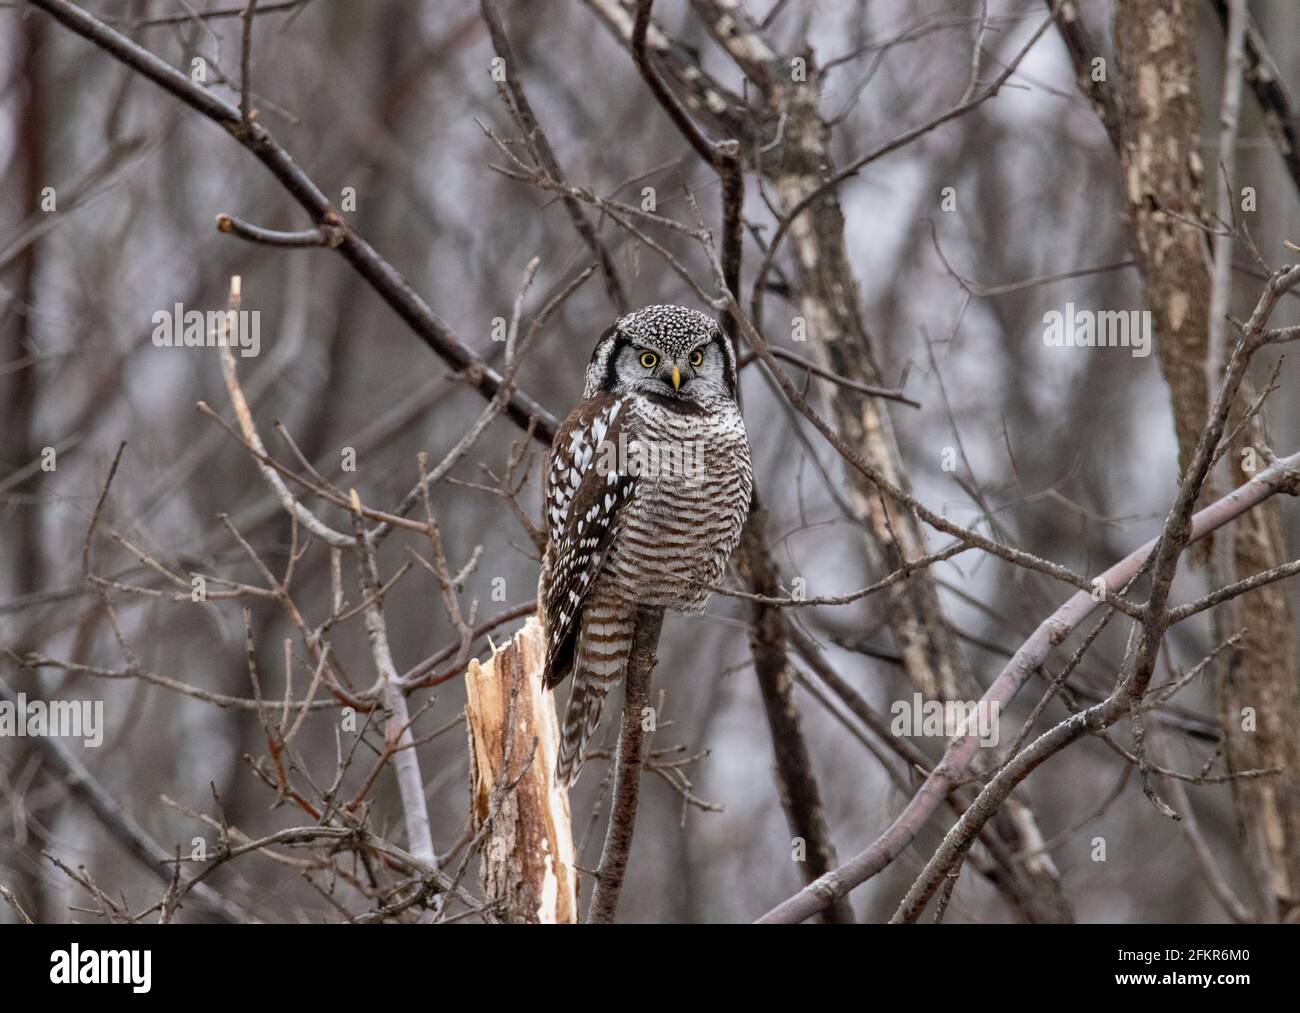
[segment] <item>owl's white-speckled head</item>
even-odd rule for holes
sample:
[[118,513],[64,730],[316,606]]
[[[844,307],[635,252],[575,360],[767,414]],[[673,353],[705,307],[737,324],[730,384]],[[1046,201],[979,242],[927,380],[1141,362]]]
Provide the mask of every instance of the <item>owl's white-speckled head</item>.
[[604,393],[645,395],[669,407],[711,409],[723,401],[735,401],[736,365],[732,346],[713,318],[694,309],[673,305],[653,305],[622,316],[605,332],[595,348],[586,375],[585,397]]

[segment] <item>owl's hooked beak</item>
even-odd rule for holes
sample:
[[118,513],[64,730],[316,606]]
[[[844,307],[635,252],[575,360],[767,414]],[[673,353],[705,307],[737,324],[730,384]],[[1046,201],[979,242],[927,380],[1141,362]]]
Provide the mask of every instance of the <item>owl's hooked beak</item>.
[[676,364],[672,365],[671,379],[675,391],[680,389],[681,376],[680,371]]

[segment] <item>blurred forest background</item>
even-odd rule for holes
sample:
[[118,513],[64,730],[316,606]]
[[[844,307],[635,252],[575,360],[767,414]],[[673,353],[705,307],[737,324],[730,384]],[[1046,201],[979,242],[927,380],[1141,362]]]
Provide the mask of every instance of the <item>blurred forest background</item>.
[[[213,838],[214,784],[227,822],[254,838],[303,821],[244,761],[267,752],[259,718],[138,677],[131,666],[230,698],[251,696],[240,604],[248,605],[265,694],[283,694],[283,642],[299,634],[278,603],[259,597],[195,604],[112,536],[114,532],[175,574],[208,573],[262,585],[261,574],[217,515],[224,514],[274,571],[283,572],[295,533],[245,450],[195,404],[233,420],[216,350],[155,347],[153,314],[174,307],[223,310],[231,275],[241,275],[243,307],[261,312],[261,354],[237,365],[269,452],[293,467],[278,420],[314,467],[371,506],[390,510],[418,480],[417,453],[440,462],[485,406],[335,251],[254,244],[215,228],[218,213],[282,231],[311,224],[284,187],[224,130],[22,0],[0,11],[0,677],[30,698],[104,700],[104,745],[65,742],[116,804],[168,853]],[[915,496],[937,513],[1083,573],[1097,573],[1158,532],[1180,480],[1174,402],[1159,354],[1044,346],[1048,310],[1143,308],[1120,160],[1055,28],[1047,28],[993,97],[865,167],[838,186],[848,255],[881,386],[898,385],[922,407],[881,400]],[[258,120],[300,165],[357,230],[479,357],[501,368],[494,318],[509,319],[528,262],[540,258],[522,313],[523,327],[593,259],[560,199],[491,168],[507,163],[490,136],[519,137],[491,71],[496,54],[480,5],[468,0],[263,0],[255,20],[250,83]],[[620,918],[656,922],[751,921],[804,885],[774,773],[773,744],[750,650],[750,603],[716,594],[704,617],[668,617],[654,678],[667,703],[655,744],[685,747],[696,807],[662,778],[647,777]],[[777,52],[805,58],[818,80],[835,168],[961,102],[979,44],[979,88],[1003,72],[1051,12],[1041,0],[746,0]],[[637,206],[652,186],[658,213],[692,225],[686,187],[717,230],[720,183],[649,93],[610,15],[632,16],[614,0],[498,4],[531,106],[569,183]],[[1050,761],[1016,792],[1035,820],[1026,861],[1059,886],[1055,915],[1080,921],[1210,921],[1227,919],[1183,828],[1145,798],[1136,770],[1104,742],[1090,737]],[[799,578],[808,596],[845,594],[883,576],[837,453],[795,415],[754,362],[741,372],[745,414],[782,594]],[[164,888],[32,740],[0,740],[0,879],[34,920],[84,918],[89,896],[45,852],[138,911]],[[515,447],[534,454],[519,503],[538,520],[540,448],[500,417],[431,494],[452,571],[483,550],[459,598],[483,622],[535,597],[538,552],[513,510],[490,489]],[[794,690],[830,836],[842,857],[866,845],[891,821],[916,785],[793,654]],[[1072,588],[977,552],[930,568],[960,658],[981,688]],[[207,89],[238,106],[243,5],[229,0],[94,0],[83,7],[187,75],[204,59]],[[790,621],[880,715],[915,691],[879,594],[842,606],[791,610]],[[589,352],[618,311],[598,273],[546,320],[519,366],[518,387],[558,418],[579,398]],[[1248,86],[1241,109],[1233,188],[1254,187],[1258,206],[1240,221],[1271,266],[1293,260],[1283,241],[1300,241],[1300,196]],[[228,862],[207,881],[246,913],[268,920],[336,920],[368,903],[328,877],[255,855]],[[383,598],[394,662],[404,672],[458,639],[433,576],[417,564]],[[1160,762],[1195,773],[1218,750],[1220,701],[1212,668],[1167,707],[1150,738]],[[448,853],[465,834],[468,768],[462,726],[417,745],[435,849]],[[1263,903],[1229,783],[1187,786],[1200,836],[1231,893]],[[1216,163],[1226,34],[1214,3],[1187,2],[1206,177]],[[654,251],[588,208],[632,304],[700,302]],[[758,100],[709,30],[712,7],[661,1],[653,16],[689,59],[737,95]],[[888,868],[850,896],[858,920],[886,920],[943,836],[938,819]],[[966,869],[949,902],[949,922],[1039,918],[990,875]],[[790,322],[801,314],[792,240],[776,255],[763,325],[769,344],[806,357]],[[1300,84],[1300,5],[1284,0],[1248,4],[1283,81]],[[747,164],[743,306],[784,199]],[[1126,620],[1106,629],[1071,680],[1085,702],[1109,693],[1128,637]],[[603,760],[595,760],[571,797],[581,869],[599,860]],[[1267,406],[1269,445],[1283,455],[1300,445],[1294,362],[1285,362]],[[460,678],[410,694],[417,739],[456,721],[466,699]],[[334,773],[337,713],[312,710],[293,743],[319,783]],[[316,546],[296,564],[297,600],[314,624],[330,611],[329,556]],[[120,442],[127,442],[92,544],[95,573],[163,595],[95,590],[82,575],[86,532]],[[1170,630],[1164,663],[1190,669],[1219,639],[1204,614]],[[375,678],[365,631],[356,618],[331,634],[331,651],[363,687]],[[396,782],[385,770],[372,790],[372,827],[405,846]],[[1073,4],[1117,82],[1111,2]],[[1233,315],[1248,316],[1266,275],[1239,240]],[[412,559],[405,530],[378,553],[382,581]],[[708,268],[685,238],[654,232],[707,285]],[[1174,587],[1177,602],[1206,591],[1205,567],[1184,566]],[[838,388],[786,362],[819,405]],[[1293,546],[1300,514],[1283,497],[1278,515]],[[363,600],[352,563],[343,576],[350,604]],[[618,728],[611,707],[598,740],[611,748]],[[1293,299],[1282,301],[1274,325],[1299,319]],[[207,920],[212,912],[187,902],[181,920]],[[1277,354],[1252,367],[1261,390]],[[105,600],[136,658],[124,657]],[[1025,717],[1038,691],[1016,700],[1014,717]],[[298,693],[311,679],[297,647]],[[944,740],[914,740],[933,760]],[[319,507],[347,532],[347,511]],[[372,755],[345,782],[355,792]],[[32,666],[30,655],[76,663]]]

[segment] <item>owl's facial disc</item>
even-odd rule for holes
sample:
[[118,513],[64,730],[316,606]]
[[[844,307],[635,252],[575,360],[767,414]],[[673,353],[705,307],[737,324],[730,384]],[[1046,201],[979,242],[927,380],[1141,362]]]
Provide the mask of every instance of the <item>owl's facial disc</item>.
[[598,391],[633,393],[680,402],[689,402],[703,409],[735,398],[736,377],[733,351],[715,322],[704,314],[680,306],[651,306],[620,318],[599,341],[587,374],[588,397]]
[[626,356],[633,366],[620,372],[627,386],[639,392],[688,401],[695,400],[702,381],[701,368],[706,362],[705,347],[700,347],[685,353],[674,355],[646,345],[628,345]]

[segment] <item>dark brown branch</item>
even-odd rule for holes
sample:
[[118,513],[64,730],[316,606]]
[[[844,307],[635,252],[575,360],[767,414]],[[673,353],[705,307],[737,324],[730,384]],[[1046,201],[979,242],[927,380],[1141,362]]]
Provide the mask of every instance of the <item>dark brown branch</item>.
[[646,48],[646,40],[654,0],[639,0],[631,37],[631,52],[636,66],[660,105],[670,117],[679,131],[707,164],[716,168],[739,153],[739,143],[734,141],[716,142],[707,137],[681,105],[650,64]]
[[640,780],[646,752],[645,710],[649,707],[651,676],[657,659],[655,653],[663,621],[663,611],[655,609],[642,609],[637,614],[634,638],[624,680],[624,697],[621,726],[615,762],[614,790],[606,836],[587,920],[592,923],[610,923],[614,919],[629,857],[637,816]]
[[258,0],[248,0],[247,6],[240,16],[242,21],[240,67],[241,71],[239,94],[240,94],[240,113],[242,122],[247,125],[253,122],[254,112],[251,106],[251,77],[252,33]]
[[[1079,89],[1092,105],[1115,148],[1119,149],[1121,144],[1120,131],[1120,112],[1114,90],[1107,83],[1094,80],[1092,74],[1092,63],[1099,55],[1098,49],[1082,19],[1076,6],[1071,17],[1061,17],[1057,23],[1057,29],[1068,52]],[[1053,6],[1053,0],[1043,0],[1050,11]]]
[[[700,67],[697,54],[688,47],[668,37],[652,19],[647,34],[647,50],[652,53],[666,74],[682,92],[682,101],[696,117],[715,123],[728,136],[742,139],[746,149],[771,140],[761,116],[756,116],[754,107]],[[621,45],[630,46],[633,19],[632,2],[624,3],[620,0],[583,0],[584,4],[593,12]]]
[[344,241],[344,231],[339,225],[324,223],[313,229],[297,231],[280,231],[260,227],[224,213],[218,215],[216,221],[218,231],[263,245],[294,248],[308,248],[313,247],[336,248]]

